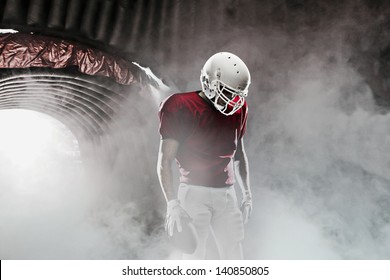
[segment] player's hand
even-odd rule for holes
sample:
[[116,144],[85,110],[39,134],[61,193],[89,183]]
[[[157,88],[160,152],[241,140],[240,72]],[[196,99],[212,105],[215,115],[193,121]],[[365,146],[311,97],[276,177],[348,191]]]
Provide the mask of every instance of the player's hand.
[[168,234],[169,236],[173,236],[174,228],[176,225],[178,232],[182,232],[182,219],[186,219],[191,220],[190,216],[187,213],[181,206],[179,201],[176,199],[172,200],[170,200],[167,205],[167,212],[165,224],[165,230]]
[[243,219],[244,224],[246,224],[248,221],[251,215],[252,209],[252,196],[250,191],[245,191],[243,195],[243,198],[241,202],[241,206],[240,208],[242,213]]

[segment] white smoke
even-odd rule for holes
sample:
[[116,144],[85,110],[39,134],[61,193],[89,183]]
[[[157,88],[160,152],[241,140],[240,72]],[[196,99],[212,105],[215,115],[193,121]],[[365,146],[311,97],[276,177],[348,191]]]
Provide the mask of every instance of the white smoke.
[[[356,21],[348,22],[352,14],[346,13],[344,19],[319,24],[317,28],[293,26],[283,29],[278,22],[263,27],[241,26],[210,36],[210,44],[200,44],[191,48],[191,57],[185,57],[186,65],[166,65],[164,75],[176,78],[182,90],[193,90],[201,88],[198,80],[201,67],[210,55],[221,50],[233,52],[246,61],[252,74],[252,83],[249,99],[249,121],[245,141],[250,163],[251,179],[254,197],[254,210],[252,218],[247,226],[244,244],[245,258],[254,259],[390,259],[390,183],[389,170],[390,114],[377,109],[371,90],[364,79],[348,61],[353,52],[353,47],[345,42],[346,35],[366,34]],[[110,158],[108,166],[85,167],[87,171],[79,169],[80,163],[72,161],[61,151],[75,148],[61,141],[68,138],[61,131],[54,142],[44,144],[47,149],[40,157],[47,161],[35,161],[30,175],[27,167],[19,172],[2,153],[0,200],[0,259],[67,258],[109,259],[130,258],[169,258],[169,252],[161,231],[165,207],[155,171],[159,136],[157,130],[157,112],[158,96],[144,94],[131,94],[118,119],[119,129],[113,131],[108,140],[113,146],[101,148]],[[364,48],[371,48],[369,35]]]
[[[290,73],[288,85],[283,91],[277,92],[261,105],[253,104],[250,134],[247,138],[254,186],[257,195],[255,216],[247,231],[249,236],[247,256],[251,258],[313,259],[386,259],[390,257],[389,216],[386,209],[390,202],[390,178],[388,174],[389,161],[386,156],[389,151],[389,134],[390,114],[383,114],[377,109],[370,89],[353,69],[344,62],[330,63],[321,56],[312,55],[301,60],[294,72]],[[252,246],[258,247],[255,251],[251,250]],[[253,239],[260,240],[260,245]]]
[[[163,258],[166,254],[163,241],[161,241],[158,229],[154,229],[155,234],[147,234],[146,221],[139,219],[142,211],[135,202],[127,198],[125,203],[118,200],[115,186],[105,184],[116,180],[97,181],[97,170],[91,171],[80,156],[77,140],[65,126],[48,116],[35,112],[20,110],[0,111],[0,126],[2,130],[0,149],[1,182],[0,195],[0,259],[121,259],[144,258]],[[101,177],[110,176],[112,171],[106,169]],[[132,181],[127,186],[133,189]]]

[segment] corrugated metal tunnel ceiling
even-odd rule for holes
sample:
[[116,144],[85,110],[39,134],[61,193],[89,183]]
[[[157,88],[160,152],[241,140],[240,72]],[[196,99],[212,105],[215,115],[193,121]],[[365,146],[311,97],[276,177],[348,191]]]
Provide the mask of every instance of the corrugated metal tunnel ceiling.
[[0,109],[30,109],[49,114],[66,124],[77,136],[92,139],[109,131],[111,120],[125,99],[130,90],[140,82],[140,77],[135,76],[138,72],[137,66],[122,59],[90,48],[63,40],[40,35],[17,33],[0,36],[1,51],[0,56],[0,65],[3,69],[0,73]]

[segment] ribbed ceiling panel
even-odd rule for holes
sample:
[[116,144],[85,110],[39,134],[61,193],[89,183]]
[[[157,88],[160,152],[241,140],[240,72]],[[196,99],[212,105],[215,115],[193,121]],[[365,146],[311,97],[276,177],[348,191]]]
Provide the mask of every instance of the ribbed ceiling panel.
[[83,133],[82,137],[93,139],[110,131],[113,117],[120,109],[121,104],[126,96],[117,90],[112,91],[104,86],[92,82],[85,78],[77,77],[71,77],[69,74],[41,73],[18,74],[17,72],[11,76],[6,76],[0,79],[0,108],[5,109],[17,108],[24,109],[32,109],[60,118],[68,124],[72,125],[71,129]]

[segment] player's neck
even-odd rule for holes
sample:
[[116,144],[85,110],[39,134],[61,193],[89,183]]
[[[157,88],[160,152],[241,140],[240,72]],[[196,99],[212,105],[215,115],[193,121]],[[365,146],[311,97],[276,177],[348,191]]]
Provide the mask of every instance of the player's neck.
[[200,91],[198,94],[202,99],[206,101],[206,102],[214,107],[213,103],[208,99],[210,98],[207,98],[203,91]]

